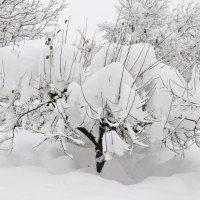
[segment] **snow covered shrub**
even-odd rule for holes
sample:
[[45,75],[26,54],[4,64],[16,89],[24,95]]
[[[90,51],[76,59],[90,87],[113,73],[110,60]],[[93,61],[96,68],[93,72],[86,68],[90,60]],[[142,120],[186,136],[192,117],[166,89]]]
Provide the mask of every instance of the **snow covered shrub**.
[[200,4],[195,1],[189,1],[189,4],[180,4],[171,12],[173,13],[169,18],[168,27],[166,31],[166,38],[160,46],[159,51],[161,52],[162,56],[168,54],[171,50],[172,53],[167,56],[165,62],[169,64],[170,66],[174,66],[183,74],[186,79],[191,79],[192,69],[195,64],[199,64],[199,50],[200,34],[199,36],[200,28],[199,23],[200,17],[199,19],[200,13]]
[[[46,125],[47,121],[53,118],[52,112],[54,111],[54,102],[66,98],[65,94],[68,84],[72,81],[78,81],[80,78],[79,74],[81,74],[81,66],[83,66],[84,61],[83,57],[80,61],[80,54],[77,48],[68,46],[63,44],[53,44],[50,38],[48,38],[45,44],[44,40],[20,42],[18,46],[14,48],[10,46],[6,47],[0,49],[2,62],[1,69],[1,102],[2,106],[1,108],[2,112],[6,112],[6,116],[3,115],[1,121],[4,125],[5,131],[14,130],[16,127],[31,128],[36,131]],[[2,141],[7,140],[6,137],[10,138],[9,134],[15,136],[10,132]],[[56,111],[58,115],[58,110]]]
[[[199,114],[198,104],[199,94],[198,90],[199,80],[199,73],[198,64],[194,67],[191,82],[187,83],[179,72],[174,68],[166,65],[155,59],[155,53],[152,46],[145,44],[137,44],[129,47],[124,45],[121,47],[116,44],[111,44],[106,47],[101,49],[101,51],[93,58],[91,66],[91,72],[95,74],[99,70],[104,67],[105,63],[111,63],[114,61],[118,61],[124,64],[125,67],[136,81],[137,87],[141,86],[142,90],[145,90],[146,101],[143,105],[153,119],[151,124],[146,130],[149,136],[149,145],[159,141],[175,152],[181,154],[185,149],[189,149],[190,145],[195,143],[199,146],[198,124],[199,124],[198,118]],[[192,126],[188,127],[188,121],[192,122]],[[118,56],[116,60],[116,55]]]
[[187,4],[182,3],[173,10],[170,7],[169,1],[159,0],[119,0],[119,6],[116,6],[118,14],[118,17],[115,23],[104,23],[98,26],[105,33],[104,37],[108,42],[112,44],[114,43],[120,46],[144,42],[153,45],[155,49],[157,58],[162,60],[163,63],[174,67],[187,79],[191,79],[191,72],[194,65],[199,62],[199,24],[198,26],[199,19],[200,5],[195,2],[190,2]]
[[151,77],[154,81],[150,84],[151,88],[155,88],[150,93],[151,97],[147,105],[147,111],[153,110],[152,115],[157,120],[153,123],[148,131],[151,136],[151,142],[160,141],[168,148],[177,154],[181,155],[195,143],[199,148],[199,141],[200,137],[199,132],[199,115],[200,117],[199,108],[199,80],[199,68],[197,64],[193,69],[192,77],[189,83],[186,82],[179,72],[175,69],[169,66],[163,64],[159,64],[152,70],[148,71],[146,75]]
[[105,36],[104,38],[111,42],[129,44],[140,43],[144,42],[154,45],[158,44],[163,38],[165,36],[163,35],[166,30],[166,23],[168,16],[168,10],[169,0],[119,0],[119,6],[116,6],[119,15],[116,23],[108,23],[106,22],[100,25],[99,24],[100,29],[106,32]]
[[90,134],[89,139],[95,144],[97,171],[101,172],[103,166],[106,161],[111,159],[114,154],[121,156],[126,152],[132,153],[137,146],[147,147],[147,145],[143,143],[147,138],[147,134],[144,127],[152,123],[152,120],[148,113],[143,108],[142,100],[136,87],[134,80],[121,63],[113,63],[101,69],[90,77],[89,77],[87,81],[81,85],[79,90],[80,96],[79,95],[80,103],[80,109],[82,125],[88,132],[86,136]]
[[[85,80],[83,72],[85,61],[82,55],[82,52],[75,48],[70,48],[63,44],[54,45],[49,38],[40,51],[41,57],[37,57],[37,62],[29,62],[29,57],[23,57],[24,53],[32,45],[19,44],[19,54],[7,47],[1,49],[5,55],[7,50],[15,62],[15,65],[18,65],[27,73],[18,75],[15,79],[15,84],[9,84],[5,81],[10,77],[3,77],[2,86],[3,91],[7,91],[10,96],[6,102],[2,102],[2,111],[6,111],[6,115],[2,117],[2,127],[4,127],[1,139],[2,144],[7,141],[11,140],[11,148],[15,133],[18,128],[28,129],[44,135],[44,140],[59,141],[61,144],[65,153],[69,155],[67,149],[67,143],[72,143],[83,146],[84,144],[89,145],[94,147],[96,154],[96,161],[97,171],[101,172],[105,162],[111,159],[113,154],[121,156],[125,153],[131,153],[137,146],[145,147],[149,146],[143,142],[149,138],[144,128],[151,124],[152,120],[144,105],[147,100],[146,94],[141,94],[142,86],[137,87],[135,78],[131,76],[123,64],[114,62],[104,68],[104,64],[100,69]],[[7,74],[9,69],[8,64],[13,61],[9,59],[9,61],[4,60],[3,70],[3,74]],[[33,63],[29,68],[24,68],[23,63]],[[126,56],[127,53],[133,52],[126,49],[122,56]],[[135,73],[141,73],[139,67]],[[148,45],[147,51],[150,49],[150,45]],[[103,63],[106,56],[103,56]],[[145,62],[142,63],[145,67]],[[90,69],[94,68],[91,65]],[[34,54],[32,53],[32,60]]]
[[190,82],[184,88],[183,85],[178,85],[179,90],[172,89],[172,87],[168,89],[171,93],[172,98],[171,103],[168,114],[166,123],[164,127],[164,132],[165,130],[166,136],[162,140],[166,146],[176,153],[184,153],[184,149],[189,149],[194,143],[200,148],[200,120],[199,97],[200,99],[199,86],[200,82],[199,75],[200,72],[197,64],[193,69],[192,77]]
[[[161,143],[177,153],[187,148],[194,142],[198,143],[199,119],[193,118],[198,115],[198,93],[199,78],[196,74],[198,67],[194,69],[193,77],[189,86],[174,68],[161,63],[155,56],[155,51],[151,45],[143,43],[129,46],[114,44],[109,44],[101,49],[91,60],[91,64],[88,68],[90,75],[85,77],[85,58],[82,51],[78,48],[68,46],[62,43],[55,44],[49,37],[44,45],[38,44],[34,47],[33,42],[19,43],[19,50],[8,47],[1,48],[2,56],[9,54],[9,60],[3,59],[1,75],[1,110],[3,114],[1,118],[1,149],[9,141],[11,146],[17,130],[23,129],[30,130],[36,133],[42,134],[44,138],[35,148],[48,141],[60,143],[64,151],[68,156],[73,157],[69,152],[69,144],[74,144],[80,147],[88,147],[93,149],[95,153],[94,161],[97,172],[101,172],[106,162],[112,159],[115,155],[122,156],[140,153],[144,149],[150,149],[154,144]],[[31,57],[26,56],[29,47],[33,47]],[[16,77],[12,75],[12,71],[10,67],[16,66]],[[191,126],[187,125],[191,120],[196,122]],[[15,78],[10,85],[9,82],[10,78]],[[189,135],[185,133],[193,129]]]
[[38,38],[44,35],[44,29],[55,24],[59,15],[59,13],[66,5],[64,1],[51,0],[47,6],[43,5],[40,0],[0,0],[0,14],[1,12],[0,21],[0,46],[4,46],[26,39],[33,39]]

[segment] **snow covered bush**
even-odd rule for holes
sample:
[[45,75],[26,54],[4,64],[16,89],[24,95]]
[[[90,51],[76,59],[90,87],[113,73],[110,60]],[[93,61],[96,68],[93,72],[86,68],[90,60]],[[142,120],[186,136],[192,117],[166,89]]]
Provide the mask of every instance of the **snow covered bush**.
[[44,35],[44,30],[50,26],[55,25],[60,12],[66,5],[64,1],[51,0],[48,5],[44,6],[40,0],[1,0],[0,3],[0,46],[4,46],[15,43],[22,40],[27,39],[33,39],[38,38]]
[[[16,54],[16,50],[10,49],[12,47],[6,47],[1,49],[4,54],[11,54],[9,60],[2,63],[2,78],[2,95],[6,95],[1,99],[2,111],[7,114],[1,116],[1,122],[4,127],[1,140],[2,144],[7,141],[11,140],[11,148],[15,133],[18,128],[28,129],[44,135],[44,141],[48,140],[53,141],[60,141],[64,151],[69,155],[67,151],[67,143],[73,143],[81,146],[85,144],[94,147],[96,154],[96,159],[97,171],[101,172],[105,162],[111,159],[113,154],[121,156],[126,152],[131,153],[136,146],[148,147],[144,142],[147,138],[145,127],[152,123],[152,119],[144,108],[143,101],[146,96],[140,94],[142,86],[137,89],[136,80],[132,77],[121,63],[112,63],[92,74],[86,81],[83,72],[85,60],[78,49],[71,49],[63,44],[52,45],[51,41],[47,41],[42,50],[41,46],[36,47],[36,51],[40,48],[40,61],[37,56],[37,62],[29,61],[29,57],[23,57],[24,53],[31,45],[27,42],[28,45],[19,44],[19,54]],[[9,77],[5,76],[9,73],[9,65],[14,62],[20,69],[14,83],[9,85]],[[23,64],[28,62],[33,64],[24,69]],[[19,72],[27,71],[25,74]],[[60,50],[62,46],[62,55]]]
[[106,22],[100,25],[99,24],[100,29],[106,32],[105,36],[104,38],[111,42],[127,44],[141,43],[144,42],[154,45],[158,44],[164,37],[164,33],[166,30],[166,24],[168,16],[168,12],[169,2],[168,0],[119,0],[119,6],[116,6],[118,14],[119,15],[116,23],[108,23]]
[[199,24],[200,4],[194,1],[189,1],[189,4],[180,4],[172,11],[172,15],[169,18],[168,27],[166,31],[165,39],[159,48],[162,56],[168,54],[169,52],[173,52],[166,57],[166,62],[171,66],[173,66],[177,68],[185,78],[190,80],[192,73],[192,68],[197,64],[199,64],[199,38],[200,38],[199,34],[200,28]]
[[[162,140],[168,148],[177,153],[184,153],[184,149],[189,149],[195,143],[200,148],[200,125],[199,127],[200,119],[199,100],[200,96],[199,89],[200,84],[199,73],[200,73],[198,64],[193,67],[192,77],[188,85],[185,82],[185,87],[182,85],[178,85],[178,91],[172,88],[168,89],[171,93],[172,98],[166,122],[164,129],[166,136]],[[174,84],[172,82],[170,85]]]
[[[150,44],[142,43],[128,46],[115,44],[109,44],[99,50],[92,59],[85,73],[85,58],[81,49],[60,43],[56,43],[50,38],[41,45],[42,40],[19,43],[19,47],[5,47],[0,49],[1,62],[1,105],[1,149],[5,150],[4,145],[9,142],[12,148],[16,132],[22,129],[29,130],[35,133],[43,135],[43,140],[34,146],[35,148],[46,142],[53,142],[60,143],[66,155],[73,157],[68,149],[70,144],[74,144],[82,148],[87,147],[94,150],[94,161],[97,172],[101,172],[106,162],[111,160],[116,156],[120,157],[143,153],[143,149],[149,150],[156,144],[164,144],[174,152],[179,153],[187,148],[195,142],[198,146],[199,126],[198,108],[199,91],[198,93],[199,77],[195,75],[199,67],[194,68],[193,77],[188,85],[177,70],[156,60],[155,51]],[[187,125],[192,121],[193,126]]]
[[119,6],[116,6],[118,15],[118,17],[114,23],[110,23],[106,22],[99,25],[100,30],[105,32],[104,37],[111,44],[115,43],[119,46],[127,45],[144,42],[153,45],[155,49],[157,58],[162,60],[163,63],[175,67],[185,78],[190,80],[192,69],[199,61],[199,17],[200,7],[199,3],[191,1],[187,4],[184,2],[172,10],[169,1],[159,0],[119,0]]

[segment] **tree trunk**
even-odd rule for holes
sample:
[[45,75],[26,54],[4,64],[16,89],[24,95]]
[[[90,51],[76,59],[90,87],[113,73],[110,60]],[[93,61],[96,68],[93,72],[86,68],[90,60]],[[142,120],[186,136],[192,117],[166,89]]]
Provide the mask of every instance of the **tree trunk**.
[[96,158],[96,169],[98,173],[101,173],[102,170],[106,161],[105,160],[104,154],[103,151],[103,136],[106,130],[106,124],[104,123],[100,123],[99,126],[99,137],[98,142],[96,142],[95,137],[83,127],[78,127],[77,129],[83,133],[95,146]]
[[96,169],[98,173],[102,173],[101,172],[103,168],[105,163],[105,159],[103,151],[103,136],[105,132],[106,128],[105,124],[104,123],[100,123],[99,128],[99,138],[98,142],[95,147],[96,153]]
[[102,143],[98,143],[96,146],[95,151],[96,149],[96,169],[98,173],[102,173],[101,172],[104,166],[105,162],[103,151],[103,148]]

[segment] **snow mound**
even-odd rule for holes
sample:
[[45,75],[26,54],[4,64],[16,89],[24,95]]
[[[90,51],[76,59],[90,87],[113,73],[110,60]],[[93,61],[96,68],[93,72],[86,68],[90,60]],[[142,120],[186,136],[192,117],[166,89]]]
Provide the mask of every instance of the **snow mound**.
[[[122,50],[120,50],[122,52],[118,52],[119,50],[116,50],[116,45],[112,44],[110,46],[106,46],[101,49],[94,57],[92,60],[90,68],[91,74],[93,74],[107,65],[113,62],[119,62],[126,65],[126,68],[133,76],[143,72],[148,69],[156,63],[156,58],[154,49],[150,44],[140,43],[138,44],[132,45],[131,48],[127,46],[123,46]],[[117,60],[115,57],[118,56]]]
[[0,87],[2,95],[8,94],[14,89],[16,89],[28,81],[29,85],[33,79],[36,83],[39,78],[43,77],[47,81],[58,82],[58,83],[64,80],[69,82],[73,80],[76,81],[80,78],[80,74],[82,74],[82,66],[84,62],[83,58],[81,59],[77,48],[63,44],[59,43],[53,44],[50,50],[50,46],[45,45],[45,41],[42,39],[38,40],[19,42],[19,44],[15,46],[9,46],[0,48]]

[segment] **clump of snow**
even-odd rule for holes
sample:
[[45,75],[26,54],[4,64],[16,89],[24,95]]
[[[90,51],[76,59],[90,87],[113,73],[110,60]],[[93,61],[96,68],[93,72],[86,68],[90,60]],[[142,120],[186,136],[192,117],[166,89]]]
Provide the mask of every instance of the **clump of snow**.
[[122,140],[118,134],[114,131],[109,131],[111,132],[106,132],[103,137],[103,152],[105,155],[105,160],[110,160],[112,159],[112,155],[115,154],[121,156],[123,156],[125,152],[130,151],[130,145],[129,145]]
[[[92,74],[103,68],[107,65],[113,62],[119,62],[126,65],[126,69],[134,76],[143,72],[148,69],[156,63],[156,59],[155,52],[152,46],[148,44],[142,43],[138,44],[137,44],[130,46],[132,47],[125,46],[124,45],[122,50],[116,49],[117,45],[112,44],[109,46],[102,47],[102,49],[96,54],[92,60],[90,68],[91,74]],[[118,56],[117,58],[115,57]]]
[[121,82],[127,84],[130,88],[133,82],[133,79],[129,73],[123,67],[120,63],[113,63],[100,70],[89,78],[88,79],[83,85],[82,87],[83,89],[83,93],[86,99],[92,106],[96,108],[101,107],[102,103],[102,99],[103,97],[103,102],[105,102],[109,100],[113,102],[116,102],[116,98],[118,97],[120,91],[119,90],[120,84]]
[[[30,84],[38,88],[37,82],[42,78],[49,82],[49,81],[54,82],[59,90],[59,83],[64,80],[67,82],[74,81],[78,81],[82,72],[82,67],[84,62],[84,58],[80,58],[80,54],[77,49],[77,48],[63,44],[59,43],[54,44],[52,47],[45,45],[45,41],[42,39],[38,40],[20,42],[18,45],[4,47],[0,49],[0,61],[1,59],[0,68],[0,81],[1,85],[0,86],[2,95],[9,95],[11,91],[17,89],[21,85],[23,93],[23,89],[27,92],[26,84]],[[31,95],[27,95],[27,97]]]

